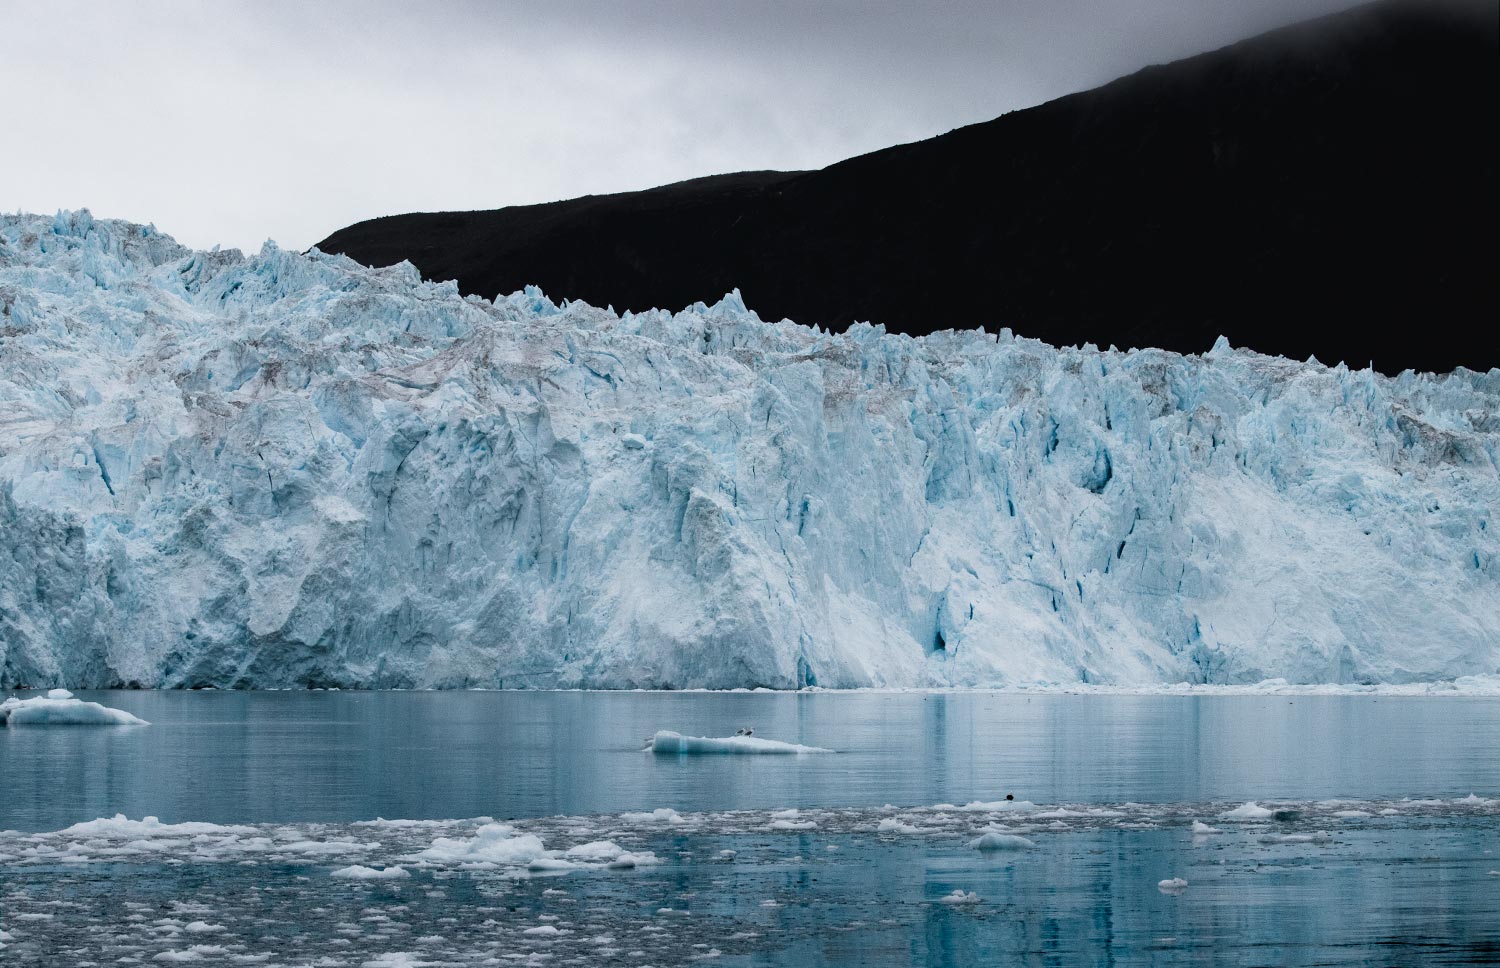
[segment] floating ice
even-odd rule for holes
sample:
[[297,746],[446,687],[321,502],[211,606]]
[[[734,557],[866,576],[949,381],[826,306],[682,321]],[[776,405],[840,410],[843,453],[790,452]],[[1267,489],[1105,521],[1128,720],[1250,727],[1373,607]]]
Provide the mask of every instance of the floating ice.
[[653,736],[648,750],[661,755],[679,754],[797,754],[830,753],[834,750],[796,744],[750,736],[734,736],[717,738],[684,736],[673,731],[659,731]]
[[1260,837],[1259,842],[1267,844],[1284,844],[1325,843],[1330,842],[1332,838],[1326,831],[1317,831],[1310,833],[1282,834],[1267,834]]
[[1191,829],[1192,834],[1196,836],[1206,836],[1221,833],[1222,831],[1209,825],[1205,824],[1200,821],[1194,820]]
[[153,960],[166,963],[188,963],[202,961],[209,958],[218,959],[231,953],[224,946],[199,944],[186,949],[164,951],[154,956]]
[[981,897],[975,892],[966,892],[961,889],[956,889],[950,894],[938,899],[938,903],[953,906],[963,906],[981,903]]
[[1253,800],[1220,815],[1225,819],[1238,820],[1268,820],[1274,816],[1275,811],[1262,807]]
[[627,812],[620,815],[621,820],[628,823],[659,823],[680,824],[685,822],[684,818],[673,808],[657,808],[651,811],[637,812]]
[[524,866],[547,854],[543,841],[533,834],[519,833],[511,825],[491,823],[480,827],[472,838],[460,839],[441,837],[434,840],[431,846],[413,855],[414,860],[446,864],[480,863],[515,866]]
[[400,866],[391,866],[379,869],[360,865],[351,865],[331,872],[331,877],[359,880],[384,880],[405,879],[410,877],[410,873]]
[[1184,879],[1175,877],[1173,878],[1165,879],[1158,882],[1158,889],[1164,893],[1180,893],[1188,887],[1188,882]]
[[755,317],[735,294],[715,305],[620,315],[573,302],[559,308],[535,290],[486,302],[422,280],[410,263],[375,270],[317,252],[192,252],[150,228],[77,214],[0,216],[0,587],[6,591],[0,684],[445,687],[841,687],[1228,684],[1257,691],[1397,686],[1456,692],[1500,687],[1500,476],[1500,372],[1386,376],[1225,350],[1207,356],[1065,348],[963,328],[912,338],[861,324],[837,334]]
[[939,804],[933,809],[944,810],[952,810],[968,812],[1029,812],[1038,810],[1037,805],[1030,801],[1001,800],[997,801],[979,801],[975,800],[960,806],[956,806],[952,804]]
[[223,825],[200,822],[187,822],[172,824],[162,823],[156,816],[147,816],[140,820],[131,820],[123,814],[117,814],[112,818],[103,818],[75,824],[59,832],[64,837],[111,839],[131,839],[172,838],[203,836],[248,836],[258,832],[258,828],[242,825]]
[[25,699],[9,698],[0,703],[0,725],[150,725],[147,722],[125,711],[74,698],[68,690],[52,689],[44,696]]
[[968,847],[984,852],[1013,851],[1031,849],[1037,846],[1035,842],[1024,836],[990,831],[985,833],[969,842]]

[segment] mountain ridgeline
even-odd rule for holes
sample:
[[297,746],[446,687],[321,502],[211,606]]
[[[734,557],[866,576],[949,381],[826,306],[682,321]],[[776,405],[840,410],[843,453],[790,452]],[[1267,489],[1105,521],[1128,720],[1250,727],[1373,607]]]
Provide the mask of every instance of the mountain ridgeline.
[[1499,366],[1496,223],[1497,9],[1496,3],[1385,1],[1277,31],[924,141],[888,148],[811,172],[748,172],[703,178],[645,191],[486,211],[408,214],[374,219],[335,232],[317,247],[374,266],[409,260],[430,280],[456,279],[463,292],[492,297],[535,283],[551,295],[636,311],[710,301],[736,286],[762,315],[841,329],[858,320],[917,335],[956,325],[1002,327],[1052,343],[1207,351],[1218,335],[1261,352],[1392,372]]

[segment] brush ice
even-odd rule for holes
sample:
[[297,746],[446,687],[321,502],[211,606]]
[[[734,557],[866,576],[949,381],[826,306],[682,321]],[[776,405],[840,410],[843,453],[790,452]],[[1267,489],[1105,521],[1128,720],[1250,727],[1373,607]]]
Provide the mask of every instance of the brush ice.
[[749,736],[736,736],[716,738],[706,737],[688,737],[672,731],[659,731],[653,736],[649,751],[662,755],[677,754],[794,754],[831,753],[833,750]]
[[713,306],[620,315],[575,302],[558,306],[534,289],[488,302],[421,280],[409,263],[375,271],[323,253],[190,251],[153,229],[78,213],[0,218],[0,685],[272,687],[849,687],[1202,683],[1404,683],[1500,672],[1500,371],[1391,377],[1219,348],[1203,356],[1065,348],[958,328],[915,339],[859,324],[840,334],[757,318],[734,293]]
[[150,725],[147,722],[125,711],[74,698],[71,693],[63,689],[52,689],[47,695],[26,699],[9,698],[0,703],[0,726],[39,725]]

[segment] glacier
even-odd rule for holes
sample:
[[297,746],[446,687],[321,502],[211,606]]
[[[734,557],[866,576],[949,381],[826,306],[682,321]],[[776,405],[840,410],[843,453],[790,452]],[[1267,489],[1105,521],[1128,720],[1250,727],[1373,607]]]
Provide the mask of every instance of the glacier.
[[375,270],[315,251],[190,251],[153,228],[77,212],[0,217],[0,685],[15,687],[723,688],[1049,686],[1061,684],[1412,683],[1500,673],[1500,371],[1402,376],[1261,356],[1219,343],[1204,356],[1062,347],[962,327],[917,339],[858,324],[843,334],[757,318],[736,294],[677,312],[624,313],[549,299],[535,288],[485,301],[421,279],[409,263]]

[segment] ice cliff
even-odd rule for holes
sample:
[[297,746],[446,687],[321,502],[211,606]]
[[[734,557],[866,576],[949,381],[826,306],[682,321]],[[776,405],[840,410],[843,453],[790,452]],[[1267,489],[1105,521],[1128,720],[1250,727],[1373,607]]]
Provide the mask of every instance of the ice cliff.
[[374,271],[321,253],[189,251],[154,229],[77,214],[0,218],[0,684],[92,686],[782,687],[1192,682],[1409,682],[1500,671],[1500,371],[1395,377],[1216,348],[1205,356],[1053,348],[1034,341],[962,329],[914,339],[859,325],[843,335],[757,319],[734,293],[715,305],[633,315],[550,301],[533,289],[488,303],[421,280],[408,264]]

